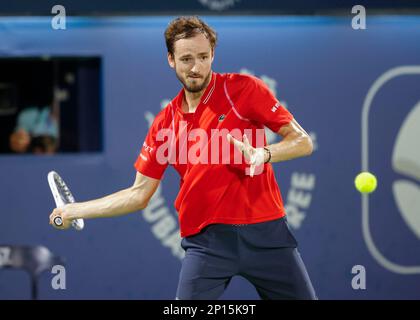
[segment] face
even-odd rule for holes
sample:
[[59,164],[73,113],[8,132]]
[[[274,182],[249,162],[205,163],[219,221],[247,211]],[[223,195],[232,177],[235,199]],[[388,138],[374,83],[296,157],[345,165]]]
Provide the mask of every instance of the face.
[[199,34],[194,37],[186,39],[177,40],[174,44],[174,55],[168,54],[168,61],[171,67],[175,69],[177,77],[181,82],[186,90],[194,93],[199,92],[206,88],[211,79],[211,67],[214,57],[209,40],[203,35],[203,34]]

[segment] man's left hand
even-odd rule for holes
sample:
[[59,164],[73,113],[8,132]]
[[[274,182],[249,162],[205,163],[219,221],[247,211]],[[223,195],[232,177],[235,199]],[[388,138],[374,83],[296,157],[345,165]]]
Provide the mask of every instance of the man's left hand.
[[250,165],[250,169],[249,173],[252,178],[255,172],[255,168],[260,165],[264,164],[265,159],[265,155],[264,148],[255,148],[250,144],[248,138],[244,133],[243,137],[243,141],[239,141],[229,134],[228,133],[227,138],[230,143],[234,144],[237,149],[242,152],[245,158]]

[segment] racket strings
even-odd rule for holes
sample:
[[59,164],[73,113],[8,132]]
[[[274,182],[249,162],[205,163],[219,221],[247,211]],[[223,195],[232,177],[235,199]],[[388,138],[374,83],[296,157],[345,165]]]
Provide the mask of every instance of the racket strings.
[[70,203],[74,202],[74,198],[72,194],[67,186],[61,178],[56,176],[55,179],[56,184],[60,195],[64,202],[66,203]]

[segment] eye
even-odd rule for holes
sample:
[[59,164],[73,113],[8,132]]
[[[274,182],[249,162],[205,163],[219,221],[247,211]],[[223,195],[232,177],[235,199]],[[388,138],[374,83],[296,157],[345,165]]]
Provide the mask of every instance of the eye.
[[190,58],[181,58],[182,63],[183,62],[187,62],[190,61]]

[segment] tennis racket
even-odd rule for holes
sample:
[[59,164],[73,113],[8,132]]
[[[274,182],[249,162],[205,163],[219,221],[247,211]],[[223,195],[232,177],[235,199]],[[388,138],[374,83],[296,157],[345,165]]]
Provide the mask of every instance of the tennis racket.
[[[59,174],[54,171],[50,171],[48,174],[48,182],[56,204],[58,209],[66,204],[75,202],[74,198],[70,190],[64,181]],[[71,222],[72,227],[78,230],[82,230],[84,227],[84,219],[76,219]],[[61,217],[55,217],[53,222],[57,226],[62,226],[63,222]]]

